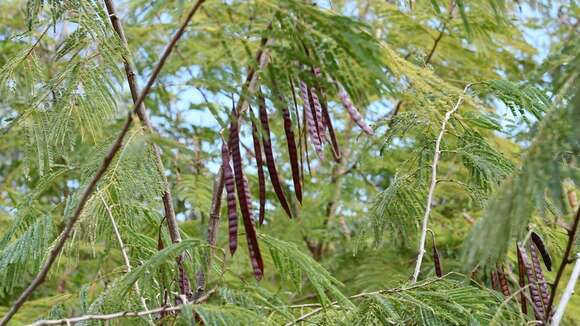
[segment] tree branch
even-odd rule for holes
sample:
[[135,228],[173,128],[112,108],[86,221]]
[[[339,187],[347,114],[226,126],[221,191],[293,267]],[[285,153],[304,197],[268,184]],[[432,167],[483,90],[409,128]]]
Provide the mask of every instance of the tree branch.
[[574,289],[580,275],[580,253],[577,253],[575,257],[575,264],[571,275],[565,290],[561,298],[553,318],[551,325],[558,326],[562,319],[567,305],[571,297],[574,292]]
[[[573,223],[571,227],[568,231],[568,240],[565,252],[560,265],[554,282],[552,288],[550,299],[548,305],[546,314],[546,318],[549,319],[553,304],[555,300],[557,290],[565,269],[569,262],[569,258],[575,243],[576,234],[578,229],[578,225],[580,220],[580,207],[578,207],[575,216]],[[562,307],[562,301],[565,299],[562,297],[560,304],[558,308],[563,310],[566,306]],[[574,268],[574,272],[578,265],[578,259],[576,259],[576,263]],[[554,315],[554,323],[556,317]],[[575,278],[578,278],[577,274]]]
[[43,283],[50,269],[62,250],[66,241],[70,235],[84,208],[88,200],[92,194],[97,184],[104,174],[110,165],[114,157],[122,146],[125,137],[133,121],[133,116],[137,111],[150,91],[163,66],[194,15],[205,0],[198,0],[189,11],[186,18],[165,49],[153,71],[145,87],[138,98],[133,108],[129,113],[126,121],[124,125],[113,144],[80,197],[79,203],[73,214],[69,219],[64,229],[59,236],[49,253],[45,262],[36,276],[31,283],[21,294],[14,303],[6,314],[0,321],[0,326],[5,326],[39,285]]
[[[39,320],[29,326],[61,325],[62,324],[71,325],[79,322],[91,320],[96,320],[105,321],[122,318],[132,318],[151,315],[160,313],[175,312],[181,311],[186,306],[191,304],[183,304],[185,305],[173,306],[166,306],[153,309],[135,312],[126,311],[102,315],[87,315],[76,317],[54,320]],[[213,288],[197,301],[192,302],[192,304],[198,304],[208,299],[215,291]]]
[[432,203],[437,182],[437,167],[441,152],[440,147],[443,136],[444,135],[447,123],[451,117],[459,108],[463,100],[466,93],[472,84],[467,84],[464,89],[463,92],[452,109],[446,113],[442,122],[441,129],[436,140],[433,162],[431,168],[431,182],[429,188],[422,225],[421,236],[415,268],[411,282],[414,283],[417,281],[420,271],[423,257],[425,253],[425,248],[426,236],[431,208]]
[[[163,191],[162,200],[169,233],[172,243],[180,243],[181,239],[173,205],[173,201],[169,183],[165,175],[165,171],[161,156],[161,152],[158,146],[154,144],[152,145],[156,166],[161,177],[164,190]],[[124,31],[124,29],[116,11],[113,0],[104,0],[113,28],[119,37],[122,45],[127,55],[123,56],[125,70],[129,87],[134,104],[136,104],[139,96],[138,85],[134,68],[130,58],[128,43]],[[181,253],[177,260],[181,288],[180,289],[181,296],[188,296],[191,291],[189,288],[189,281],[184,271],[183,264],[184,257]],[[141,102],[136,108],[136,113],[144,128],[149,132],[155,132],[146,112],[144,104]]]

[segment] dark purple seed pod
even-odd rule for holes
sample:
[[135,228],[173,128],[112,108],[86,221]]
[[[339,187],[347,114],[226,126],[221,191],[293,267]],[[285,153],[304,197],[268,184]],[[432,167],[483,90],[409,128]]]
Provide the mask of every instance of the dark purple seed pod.
[[517,252],[518,264],[518,270],[519,286],[521,290],[520,295],[520,301],[522,313],[527,316],[527,304],[525,292],[524,287],[526,286],[525,277],[525,267],[521,252],[520,251],[519,246],[516,247]]
[[341,87],[339,92],[339,96],[344,106],[347,110],[352,120],[365,132],[370,135],[374,134],[373,130],[368,126],[357,109],[352,103],[346,91]]
[[255,156],[257,168],[259,188],[259,224],[262,225],[264,221],[265,215],[266,188],[265,181],[265,176],[263,168],[263,164],[262,151],[260,142],[260,138],[258,134],[258,130],[253,119],[252,119],[251,123],[252,127],[252,134]]
[[236,188],[241,209],[248,246],[251,263],[254,271],[254,275],[257,280],[261,279],[263,275],[263,262],[259,248],[256,234],[253,223],[253,219],[251,211],[251,201],[244,185],[244,176],[242,164],[242,160],[239,141],[238,116],[234,112],[230,127],[230,133],[229,146],[233,162]]
[[433,256],[434,266],[437,277],[441,277],[443,276],[441,264],[440,256],[437,249],[435,241],[435,236],[433,232],[432,235],[432,240]]
[[508,298],[511,294],[511,293],[507,279],[505,273],[503,265],[500,265],[497,270],[497,274],[499,282],[500,287],[504,296]]
[[324,160],[322,149],[322,144],[317,131],[317,124],[315,120],[315,116],[313,115],[313,111],[310,105],[310,100],[309,91],[307,86],[305,82],[301,81],[300,86],[301,97],[303,101],[304,116],[306,120],[307,126],[307,130],[310,137],[312,143],[321,160]]
[[269,124],[265,101],[262,95],[259,95],[259,113],[263,131],[262,138],[264,146],[264,150],[266,159],[266,163],[269,173],[272,185],[282,207],[290,219],[292,217],[291,210],[285,197],[278,174],[274,158],[271,141]]
[[536,232],[532,232],[531,237],[532,241],[536,247],[539,251],[542,257],[542,259],[548,271],[552,271],[552,262],[551,257],[542,239]]
[[314,110],[314,116],[316,123],[318,135],[320,140],[322,144],[324,144],[325,136],[325,126],[323,121],[321,104],[315,88],[311,86],[310,90],[310,96],[312,100],[311,102],[311,106]]
[[531,262],[535,277],[537,281],[539,290],[542,300],[544,307],[548,308],[549,300],[550,296],[548,288],[542,269],[540,261],[538,249],[533,242],[530,245],[530,252]]
[[499,285],[499,281],[498,276],[496,271],[491,271],[490,275],[491,277],[491,285],[492,289],[497,290],[500,288]]
[[527,277],[535,315],[537,320],[544,320],[545,312],[544,306],[541,295],[539,290],[537,281],[535,277],[535,273],[528,258],[527,252],[524,246],[518,245],[519,253],[522,259],[523,264],[525,268],[525,272]]
[[226,194],[228,217],[229,239],[229,247],[231,255],[233,255],[237,248],[237,243],[238,221],[237,210],[234,175],[230,165],[229,150],[224,142],[222,145],[222,166],[224,177],[224,181],[226,190]]
[[288,150],[294,188],[296,197],[301,204],[302,202],[302,188],[300,176],[299,158],[294,134],[292,121],[290,111],[283,96],[278,90],[276,81],[273,78],[272,83],[274,92],[280,102],[284,124],[284,128]]

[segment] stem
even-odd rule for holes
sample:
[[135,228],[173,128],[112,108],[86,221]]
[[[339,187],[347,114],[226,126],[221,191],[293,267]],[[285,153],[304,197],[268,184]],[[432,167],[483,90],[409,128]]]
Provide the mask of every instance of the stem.
[[[124,31],[124,29],[116,11],[113,0],[104,0],[113,28],[119,37],[126,54],[123,58],[125,70],[129,87],[134,104],[136,104],[139,96],[139,89],[135,71],[130,60],[128,43]],[[161,156],[161,152],[158,146],[154,144],[152,146],[154,154],[156,166],[161,177],[164,190],[163,191],[162,200],[169,233],[172,243],[180,243],[181,239],[173,205],[173,200],[168,181],[164,172],[165,171]],[[155,132],[145,110],[144,104],[141,102],[136,108],[136,114],[147,132]],[[186,296],[191,292],[189,288],[189,281],[186,274],[180,273],[180,280],[179,284],[183,286],[180,290],[181,294]],[[178,268],[179,271],[184,271],[183,264],[183,253],[177,258]]]
[[[131,272],[132,268],[130,262],[126,249],[116,222],[113,215],[110,207],[107,203],[102,193],[99,193],[99,196],[104,206],[111,221],[117,242],[119,243],[120,250],[128,273]],[[137,280],[134,285],[135,290],[140,299],[142,305],[145,310],[149,310],[148,309],[145,299],[141,295],[141,291]]]
[[[135,312],[126,311],[102,315],[86,315],[77,317],[54,320],[40,320],[34,323],[30,324],[30,326],[59,325],[63,324],[70,325],[83,321],[96,320],[106,321],[121,318],[127,318],[138,317],[161,313],[181,311],[187,304],[183,305],[177,306],[166,306],[153,309]],[[193,302],[193,304],[197,304],[207,300],[215,291],[215,289],[210,290],[207,294],[198,300]]]
[[446,113],[442,122],[441,129],[436,140],[433,162],[431,168],[432,171],[431,176],[431,182],[429,188],[422,225],[421,238],[419,243],[418,254],[414,271],[411,283],[415,283],[417,280],[419,275],[424,254],[425,254],[425,244],[429,218],[436,185],[437,183],[437,167],[441,152],[440,147],[443,136],[444,135],[447,123],[451,117],[459,108],[463,100],[464,96],[472,84],[467,84],[464,89],[458,100],[452,109]]
[[[558,270],[557,275],[553,284],[550,298],[549,303],[547,309],[546,318],[549,319],[552,308],[556,295],[557,289],[563,275],[565,269],[567,265],[570,261],[569,260],[570,255],[575,243],[575,239],[578,226],[580,219],[580,206],[576,212],[574,220],[572,226],[568,231],[568,240],[565,252]],[[576,260],[575,270],[578,264],[578,260]],[[557,309],[564,309],[564,307],[559,308]],[[561,301],[560,306],[563,305]],[[565,298],[563,296],[562,300]]]
[[561,298],[553,318],[552,325],[557,326],[559,325],[562,319],[567,305],[574,291],[574,289],[580,275],[580,253],[577,253],[575,259],[575,264],[571,275],[565,290]]
[[155,81],[166,61],[194,15],[205,0],[198,0],[190,10],[186,18],[163,52],[148,81],[134,105],[133,109],[129,113],[127,119],[124,125],[113,144],[80,197],[79,203],[73,214],[69,219],[64,229],[59,236],[49,253],[45,262],[36,276],[30,284],[21,294],[14,303],[6,314],[0,321],[0,326],[5,326],[39,285],[43,283],[50,269],[60,254],[66,241],[70,235],[84,208],[88,200],[92,194],[97,184],[108,168],[117,152],[121,149],[123,141],[133,121],[133,116],[137,111],[150,91]]

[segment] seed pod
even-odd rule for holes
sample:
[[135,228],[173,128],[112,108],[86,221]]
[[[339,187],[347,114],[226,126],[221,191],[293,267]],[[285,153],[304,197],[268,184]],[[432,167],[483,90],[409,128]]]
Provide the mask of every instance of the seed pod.
[[277,94],[278,99],[280,102],[284,124],[284,128],[288,150],[293,181],[296,197],[301,204],[302,202],[302,187],[300,177],[300,171],[298,154],[295,139],[290,112],[287,106],[284,98],[278,90],[277,85],[275,78],[272,78],[273,91]]
[[297,121],[298,133],[298,148],[300,167],[300,178],[301,184],[304,184],[304,164],[303,160],[302,141],[301,119],[298,110],[297,99],[296,97],[294,84],[290,75],[289,80],[292,97],[293,99],[294,109]]
[[309,97],[311,100],[311,109],[313,109],[313,114],[315,119],[318,135],[320,140],[322,144],[324,144],[325,138],[325,127],[323,121],[321,104],[319,99],[315,88],[311,87],[309,90]]
[[352,103],[346,91],[340,86],[339,96],[343,104],[347,110],[352,120],[365,132],[370,135],[374,134],[373,130],[368,126],[357,109]]
[[530,243],[530,252],[531,262],[533,269],[535,278],[537,281],[539,290],[542,300],[544,307],[548,307],[550,295],[542,269],[540,262],[538,250],[534,243]]
[[263,262],[259,248],[256,233],[254,228],[252,215],[250,207],[251,203],[250,199],[244,185],[244,175],[242,165],[242,160],[239,141],[238,117],[234,113],[230,127],[230,133],[229,146],[233,162],[236,188],[241,209],[248,246],[251,263],[254,271],[254,275],[257,280],[261,279],[263,275]]
[[511,294],[511,293],[507,279],[505,273],[503,265],[500,265],[497,270],[497,274],[499,282],[500,287],[504,296],[508,298]]
[[491,271],[491,283],[492,289],[497,290],[500,288],[499,285],[499,281],[498,276],[496,271]]
[[304,115],[306,120],[307,126],[307,130],[310,137],[312,143],[321,160],[323,160],[322,145],[319,135],[317,131],[317,124],[314,117],[312,109],[310,105],[309,95],[309,91],[307,86],[305,82],[301,81],[300,86],[301,96],[303,101],[303,105]]
[[433,258],[435,270],[437,277],[442,277],[443,274],[442,273],[441,263],[439,253],[438,253],[435,241],[435,236],[433,232],[432,233],[432,240],[433,254]]
[[283,209],[284,209],[289,218],[292,218],[291,210],[285,197],[279,178],[274,158],[271,141],[269,124],[265,101],[262,95],[259,95],[259,113],[263,131],[262,139],[263,141],[267,167],[269,172],[271,183]]
[[532,241],[536,247],[539,251],[542,257],[542,259],[548,271],[551,271],[552,263],[551,257],[542,239],[537,233],[533,232],[532,231],[531,236]]
[[236,199],[234,175],[230,165],[229,150],[224,142],[222,145],[222,166],[226,191],[228,217],[229,239],[229,247],[231,255],[233,255],[237,248],[237,239],[238,223]]
[[544,306],[537,282],[533,268],[530,263],[528,257],[525,247],[518,245],[519,253],[521,257],[523,264],[525,268],[525,272],[527,277],[531,296],[533,304],[534,312],[537,320],[544,320],[545,311]]
[[526,286],[525,277],[525,266],[522,257],[522,255],[519,249],[519,246],[516,247],[517,252],[518,264],[518,268],[519,286],[521,290],[520,295],[520,301],[522,313],[527,316],[527,304],[525,292],[524,287]]
[[[264,222],[265,214],[266,188],[265,181],[265,176],[263,168],[263,164],[262,151],[259,137],[257,128],[255,123],[253,118],[251,122],[252,128],[252,134],[255,156],[257,168],[258,177],[259,193],[259,222],[261,226]],[[252,112],[252,116],[254,115],[250,107],[250,112]]]

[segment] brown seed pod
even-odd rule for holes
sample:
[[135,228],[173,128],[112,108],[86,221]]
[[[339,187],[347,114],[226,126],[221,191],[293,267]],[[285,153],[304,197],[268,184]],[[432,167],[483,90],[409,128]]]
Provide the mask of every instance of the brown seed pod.
[[230,133],[229,146],[233,162],[236,188],[241,209],[248,246],[251,263],[254,271],[254,275],[257,280],[261,279],[263,275],[263,262],[259,248],[256,233],[254,228],[251,210],[251,202],[246,189],[242,164],[242,160],[239,141],[238,117],[234,113],[230,127]]
[[498,276],[496,271],[491,271],[490,275],[491,277],[491,283],[492,289],[497,290],[500,288],[499,285],[499,281]]
[[311,104],[311,109],[313,109],[313,114],[315,119],[318,135],[320,139],[322,144],[324,144],[325,138],[325,127],[323,121],[321,104],[316,91],[315,87],[310,87],[309,92],[309,97]]
[[370,135],[374,134],[373,130],[368,126],[359,112],[353,104],[348,95],[346,91],[340,86],[339,96],[343,104],[347,110],[352,120],[365,132]]
[[265,101],[261,93],[258,97],[259,101],[259,113],[263,131],[262,138],[264,146],[264,150],[266,158],[266,162],[272,185],[282,207],[290,219],[292,217],[291,210],[285,197],[279,178],[274,158],[271,141],[269,124]]
[[519,253],[518,253],[521,257],[523,264],[525,268],[525,272],[527,277],[535,315],[537,320],[544,320],[545,312],[544,306],[541,295],[539,290],[537,281],[535,277],[535,273],[528,258],[527,252],[524,246],[518,245]]
[[551,271],[552,263],[551,257],[542,239],[536,232],[532,232],[531,235],[532,242],[533,242],[535,246],[539,251],[542,257],[542,259],[548,271]]
[[440,258],[436,245],[434,232],[431,231],[432,239],[433,256],[434,266],[437,277],[442,277],[442,271]]
[[277,85],[275,78],[272,78],[273,91],[276,93],[282,109],[282,113],[284,124],[284,128],[288,150],[293,182],[296,197],[301,204],[302,202],[302,188],[300,176],[300,171],[298,154],[295,139],[292,123],[291,115],[284,98],[278,90]]
[[315,116],[313,115],[313,111],[310,104],[310,100],[309,91],[307,86],[305,82],[301,81],[300,86],[301,95],[303,102],[303,110],[307,125],[307,130],[310,137],[312,143],[321,160],[323,160],[322,144],[317,131],[317,124],[315,120]]
[[[264,222],[265,214],[266,189],[265,180],[265,176],[263,168],[263,164],[262,151],[260,142],[260,138],[258,134],[258,130],[255,124],[254,119],[251,120],[252,130],[252,134],[255,156],[257,168],[259,191],[259,222],[261,226]],[[253,118],[253,113],[250,107],[250,111]]]
[[539,257],[538,249],[533,242],[530,245],[530,252],[531,262],[536,280],[537,280],[539,290],[542,300],[544,307],[548,308],[549,300],[550,296],[548,288],[542,269]]
[[522,255],[519,249],[519,246],[516,247],[517,252],[518,264],[518,270],[519,286],[521,290],[520,295],[520,301],[522,313],[527,316],[527,303],[526,299],[525,290],[523,290],[526,285],[525,278],[525,266],[523,260]]
[[504,296],[508,298],[511,294],[511,293],[507,279],[505,273],[503,265],[500,265],[497,270],[497,274],[500,287]]
[[230,160],[229,151],[224,141],[222,145],[222,166],[226,191],[226,196],[228,216],[229,240],[229,247],[231,255],[233,255],[237,248],[237,240],[238,222],[236,198],[234,174],[230,165]]

